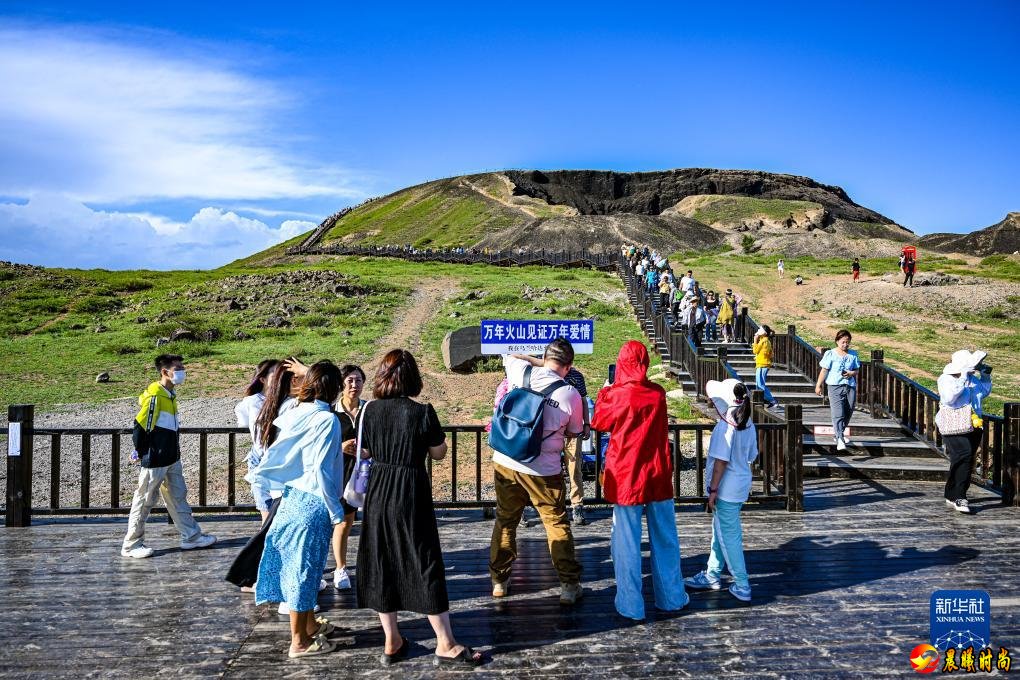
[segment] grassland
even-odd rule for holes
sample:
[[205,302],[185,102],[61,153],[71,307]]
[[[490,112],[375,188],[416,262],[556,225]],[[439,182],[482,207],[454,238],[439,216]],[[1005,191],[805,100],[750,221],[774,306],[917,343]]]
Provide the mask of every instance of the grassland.
[[460,185],[458,179],[438,181],[404,190],[366,204],[343,217],[323,236],[322,245],[354,235],[358,235],[358,242],[364,244],[410,244],[418,248],[457,246],[475,243],[488,233],[506,228],[517,222],[525,221],[521,213],[504,206],[494,200],[488,200],[472,188]]
[[712,197],[704,196],[691,217],[706,224],[739,222],[744,219],[759,217],[774,220],[784,220],[793,214],[822,209],[821,205],[815,202],[794,200],[766,199],[738,196],[724,196]]
[[[228,267],[218,270],[165,272],[0,268],[0,289],[8,312],[0,322],[4,351],[0,353],[0,403],[34,403],[43,408],[61,403],[99,403],[112,398],[133,397],[151,378],[150,360],[160,351],[184,354],[189,369],[189,396],[236,395],[258,361],[266,357],[294,355],[364,363],[378,352],[380,338],[400,326],[416,284],[425,279],[450,281],[450,295],[419,331],[431,365],[441,366],[441,341],[447,331],[490,318],[596,318],[595,353],[576,357],[594,393],[601,384],[623,341],[643,338],[617,278],[602,272],[534,267],[508,269],[496,267],[409,263],[389,258],[326,258],[310,258],[270,267]],[[302,284],[299,278],[334,272],[346,284],[366,289],[364,296],[338,296],[318,279]],[[178,327],[196,332],[219,331],[218,340],[174,343],[156,349],[156,338],[167,336]],[[260,327],[270,315],[281,315],[280,300],[295,308],[284,328]],[[480,418],[491,410],[491,394],[486,392],[468,413]],[[675,415],[687,417],[691,410],[683,399],[670,404]],[[94,379],[101,370],[111,373],[111,383],[97,384]],[[480,366],[482,371],[500,371],[498,360]],[[229,310],[229,300],[240,301],[246,309]],[[237,329],[249,335],[251,339],[233,340]],[[294,278],[297,284],[281,284],[278,280]]]
[[[983,349],[989,353],[989,361],[994,367],[994,392],[986,404],[992,413],[1002,413],[1002,402],[1020,399],[1020,298],[1006,293],[997,298],[990,291],[1013,288],[1019,281],[1016,258],[997,256],[969,262],[958,258],[924,256],[921,260],[921,271],[985,278],[989,284],[912,289],[909,295],[895,282],[884,283],[881,277],[897,271],[897,261],[891,258],[862,260],[862,275],[865,282],[854,287],[848,283],[849,261],[842,259],[786,258],[786,279],[778,279],[775,269],[776,256],[729,255],[680,255],[676,259],[685,269],[691,267],[704,286],[718,290],[731,287],[745,295],[746,303],[755,319],[782,331],[789,324],[796,324],[798,334],[816,346],[831,346],[836,329],[848,328],[854,333],[854,346],[865,356],[873,349],[883,349],[887,363],[929,388],[934,388],[935,381],[952,351],[961,347]],[[968,296],[990,296],[995,301],[985,306]],[[792,286],[789,279],[799,273],[805,280],[805,286]]]

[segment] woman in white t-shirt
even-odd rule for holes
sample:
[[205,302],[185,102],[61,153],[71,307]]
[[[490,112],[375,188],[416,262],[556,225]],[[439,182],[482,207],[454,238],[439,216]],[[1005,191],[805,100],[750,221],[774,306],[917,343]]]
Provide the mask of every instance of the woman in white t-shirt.
[[685,582],[690,588],[718,590],[722,588],[721,577],[724,564],[734,579],[728,590],[734,597],[745,602],[751,600],[751,592],[744,558],[740,512],[749,495],[752,483],[751,465],[758,455],[756,428],[751,420],[751,404],[747,388],[734,378],[723,381],[707,381],[706,392],[719,412],[720,420],[712,431],[706,463],[705,482],[709,508],[713,511],[713,529],[710,553],[707,568],[693,577],[686,578]]
[[265,450],[259,441],[256,431],[256,422],[260,411],[266,399],[265,385],[271,373],[280,362],[274,359],[260,361],[254,377],[246,390],[246,397],[234,407],[238,426],[248,428],[252,441],[252,446],[246,459],[248,473],[245,478],[250,484],[256,508],[260,512],[263,522],[267,520],[271,500],[268,491],[252,476],[252,472],[260,463]]

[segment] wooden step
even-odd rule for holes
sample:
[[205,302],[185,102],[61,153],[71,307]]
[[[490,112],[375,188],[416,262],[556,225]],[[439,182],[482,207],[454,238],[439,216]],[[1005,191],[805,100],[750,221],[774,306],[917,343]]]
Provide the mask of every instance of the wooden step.
[[831,434],[817,436],[813,434],[806,434],[803,439],[805,454],[810,453],[826,455],[869,457],[896,457],[929,458],[945,462],[945,458],[937,451],[926,444],[910,437],[899,436],[883,437],[861,432],[855,436],[853,428],[850,429],[851,436],[847,452],[836,452],[834,439]]
[[924,457],[872,457],[805,454],[803,460],[803,476],[806,477],[905,480],[944,481],[948,467],[947,461]]

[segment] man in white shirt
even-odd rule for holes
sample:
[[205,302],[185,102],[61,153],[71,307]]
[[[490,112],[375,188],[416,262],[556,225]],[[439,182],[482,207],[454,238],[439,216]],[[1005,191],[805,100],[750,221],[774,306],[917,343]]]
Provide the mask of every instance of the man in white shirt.
[[[489,567],[493,585],[493,597],[505,597],[508,593],[511,568],[517,556],[516,531],[524,509],[529,499],[539,513],[545,528],[552,560],[561,582],[560,603],[573,605],[583,595],[580,583],[581,567],[575,556],[574,543],[565,505],[565,486],[561,465],[561,453],[564,449],[565,439],[580,436],[584,430],[582,397],[574,387],[567,384],[552,392],[543,415],[543,440],[540,455],[525,465],[497,451],[493,454],[496,501],[496,518],[491,542]],[[568,340],[556,339],[545,348],[542,366],[532,368],[529,387],[537,392],[565,378],[573,363],[574,351]],[[504,355],[503,359],[508,381],[512,387],[523,387],[525,371],[531,365],[526,358],[514,355]]]
[[688,270],[685,275],[681,278],[680,283],[680,289],[682,293],[687,293],[692,289],[694,282],[693,274],[692,270]]

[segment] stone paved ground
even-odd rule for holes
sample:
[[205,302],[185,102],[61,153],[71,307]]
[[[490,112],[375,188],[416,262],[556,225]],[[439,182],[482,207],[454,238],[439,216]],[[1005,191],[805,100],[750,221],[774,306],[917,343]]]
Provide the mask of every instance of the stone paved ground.
[[[992,642],[1012,649],[1020,664],[1020,515],[979,490],[972,494],[977,513],[966,518],[943,508],[939,483],[806,480],[806,513],[759,509],[744,512],[745,541],[755,601],[743,605],[724,592],[693,594],[691,605],[681,613],[660,613],[652,608],[650,579],[645,580],[650,618],[642,624],[616,618],[609,541],[611,521],[607,510],[593,510],[595,521],[577,531],[578,552],[584,564],[587,597],[574,609],[560,607],[541,527],[522,530],[511,598],[498,603],[488,597],[487,544],[492,525],[477,511],[441,512],[440,533],[445,552],[455,630],[463,642],[483,649],[492,659],[471,677],[713,677],[836,677],[910,675],[908,653],[928,636],[928,597],[937,588],[979,588],[992,594]],[[340,626],[338,653],[303,662],[286,660],[287,621],[222,581],[226,566],[256,526],[255,519],[222,518],[202,518],[204,528],[222,539],[213,549],[183,553],[177,549],[174,531],[161,519],[150,522],[148,544],[159,551],[151,560],[131,561],[117,555],[125,519],[39,519],[31,529],[0,529],[0,677],[348,677],[357,676],[442,677],[431,666],[432,635],[424,616],[402,614],[403,633],[414,642],[410,659],[388,672],[377,666],[383,636],[374,612],[356,609],[353,592],[324,591],[320,599],[324,612]],[[703,567],[709,543],[710,516],[686,507],[677,514],[687,576]]]

